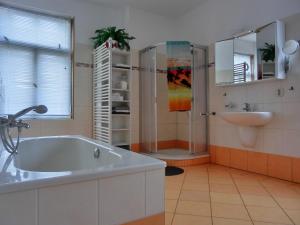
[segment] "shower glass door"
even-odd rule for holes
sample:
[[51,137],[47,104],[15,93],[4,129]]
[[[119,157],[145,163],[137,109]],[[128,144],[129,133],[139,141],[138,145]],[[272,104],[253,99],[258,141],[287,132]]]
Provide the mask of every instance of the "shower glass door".
[[156,109],[155,105],[156,99],[156,48],[152,48],[144,51],[140,55],[140,63],[141,67],[140,76],[140,102],[141,116],[140,120],[141,124],[141,132],[140,130],[141,135],[140,140],[141,138],[141,147],[142,151],[148,153],[157,151],[157,130],[156,128],[157,124]]
[[193,71],[192,76],[193,102],[190,121],[190,128],[191,132],[190,141],[190,152],[196,154],[207,152],[207,110],[206,83],[207,85],[206,78],[206,48],[199,48],[193,47]]

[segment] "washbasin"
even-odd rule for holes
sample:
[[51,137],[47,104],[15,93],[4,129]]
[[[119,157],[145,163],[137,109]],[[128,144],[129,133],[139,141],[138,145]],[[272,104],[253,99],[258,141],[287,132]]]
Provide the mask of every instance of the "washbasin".
[[224,120],[233,124],[241,126],[263,126],[267,124],[272,120],[273,114],[272,112],[221,112],[220,115]]
[[255,146],[257,137],[257,133],[258,127],[263,126],[267,124],[272,120],[273,114],[272,112],[221,112],[219,115],[226,121],[235,125],[237,125],[239,136],[240,139],[243,146],[251,148]]

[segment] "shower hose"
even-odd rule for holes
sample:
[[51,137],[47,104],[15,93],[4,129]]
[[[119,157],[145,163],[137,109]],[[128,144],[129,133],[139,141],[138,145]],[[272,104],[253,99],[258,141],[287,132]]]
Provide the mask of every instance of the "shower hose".
[[20,139],[21,127],[17,127],[17,138],[16,143],[14,142],[12,137],[10,131],[9,123],[5,123],[0,125],[0,134],[3,145],[6,150],[11,154],[17,153],[17,150],[19,145]]

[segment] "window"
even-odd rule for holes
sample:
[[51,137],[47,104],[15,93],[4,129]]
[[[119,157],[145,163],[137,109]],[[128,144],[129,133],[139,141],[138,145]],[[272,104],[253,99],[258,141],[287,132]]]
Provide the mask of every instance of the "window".
[[72,27],[72,23],[71,19],[59,17],[12,8],[0,5],[0,115],[13,114],[29,106],[44,104],[48,107],[48,112],[42,115],[31,113],[29,117],[70,118],[72,113]]

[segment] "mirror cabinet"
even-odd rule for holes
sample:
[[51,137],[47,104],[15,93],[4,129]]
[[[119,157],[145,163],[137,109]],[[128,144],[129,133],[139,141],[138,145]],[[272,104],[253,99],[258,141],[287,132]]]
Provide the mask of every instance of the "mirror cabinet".
[[255,30],[236,35],[229,39],[217,42],[215,45],[215,74],[216,85],[229,85],[247,83],[270,79],[284,79],[286,75],[285,70],[285,56],[282,50],[285,40],[285,31],[283,22],[279,21],[274,22],[266,25]]

